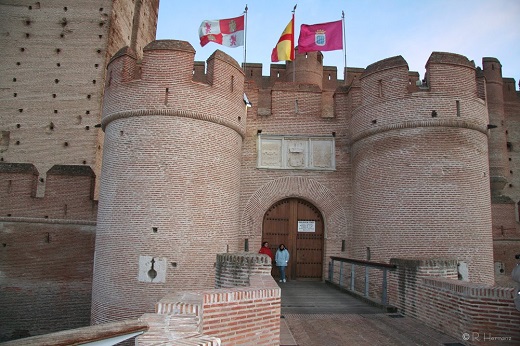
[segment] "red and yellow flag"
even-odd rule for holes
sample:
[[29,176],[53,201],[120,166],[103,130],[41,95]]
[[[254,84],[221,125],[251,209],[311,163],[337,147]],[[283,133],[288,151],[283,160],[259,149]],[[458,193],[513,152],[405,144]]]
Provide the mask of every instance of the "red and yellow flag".
[[294,42],[294,13],[292,18],[284,30],[276,46],[272,51],[271,60],[273,62],[284,61],[293,61],[295,57]]

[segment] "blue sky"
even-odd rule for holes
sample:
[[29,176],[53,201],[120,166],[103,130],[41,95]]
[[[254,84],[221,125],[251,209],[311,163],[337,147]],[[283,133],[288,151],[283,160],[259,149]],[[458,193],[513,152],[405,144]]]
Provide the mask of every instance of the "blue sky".
[[[346,30],[347,66],[364,68],[377,61],[401,54],[408,63],[410,70],[419,72],[423,78],[426,61],[434,50],[461,54],[475,61],[476,66],[482,66],[482,57],[496,57],[503,65],[503,76],[515,78],[517,87],[520,75],[520,0],[512,0],[375,0],[321,1],[317,0],[295,1],[252,0],[243,2],[227,0],[211,1],[182,1],[160,0],[157,39],[176,39],[190,42],[196,51],[196,60],[205,61],[217,48],[234,57],[240,65],[244,60],[244,47],[230,48],[213,43],[200,47],[198,33],[199,24],[204,20],[236,17],[243,13],[246,3],[249,9],[247,20],[247,62],[263,63],[263,75],[269,75],[270,55],[283,30],[291,18],[292,8],[297,4],[295,16],[296,41],[302,24],[312,24],[340,20],[341,14],[345,10]],[[343,78],[344,51],[324,52],[324,65],[338,67],[338,78]]]

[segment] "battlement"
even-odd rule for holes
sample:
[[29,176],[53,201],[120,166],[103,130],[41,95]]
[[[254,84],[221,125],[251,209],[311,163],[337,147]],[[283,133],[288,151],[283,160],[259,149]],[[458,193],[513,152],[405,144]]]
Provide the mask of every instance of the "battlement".
[[66,165],[55,165],[46,172],[46,179],[40,178],[45,185],[46,192],[44,197],[36,197],[36,191],[39,180],[39,172],[33,164],[23,163],[0,163],[0,198],[4,202],[0,206],[0,217],[19,218],[63,219],[76,220],[84,220],[95,221],[97,213],[97,202],[93,200],[95,177],[93,170],[88,166]]
[[503,83],[502,78],[502,66],[499,60],[493,57],[482,57],[482,67],[487,83],[494,83],[501,84]]
[[433,52],[428,60],[426,64],[426,80],[431,93],[438,93],[449,94],[455,97],[459,97],[463,95],[467,95],[471,97],[477,96],[476,73],[475,63],[469,60],[464,56],[458,54],[441,52]]
[[103,109],[102,124],[103,129],[113,120],[127,116],[166,115],[188,117],[210,121],[227,126],[243,134],[245,127],[243,94],[244,90],[244,73],[236,61],[220,50],[215,51],[207,60],[207,72],[203,74],[204,66],[198,62],[194,62],[195,49],[188,42],[172,40],[158,40],[150,43],[144,48],[142,60],[137,60],[132,51],[126,47],[120,50],[111,60],[108,65]]
[[426,77],[425,84],[418,88],[414,88],[407,62],[400,56],[393,57],[379,61],[367,67],[360,78],[361,90],[362,95],[361,104],[352,114],[351,125],[353,140],[364,137],[370,133],[376,133],[392,127],[419,126],[420,121],[429,126],[458,126],[476,129],[485,133],[488,120],[487,109],[485,103],[479,96],[477,89],[477,77],[474,62],[470,61],[465,57],[457,54],[433,52],[426,65]]
[[516,82],[514,78],[503,78],[503,88],[504,100],[507,101],[520,101],[520,93],[516,89]]
[[[294,82],[300,84],[312,84],[316,85],[323,90],[334,90],[338,87],[344,84],[344,80],[338,79],[338,68],[335,66],[323,66],[323,56],[321,52],[311,52],[302,54],[296,53],[295,62],[288,61],[286,64],[274,63],[269,65],[269,76],[262,76],[263,63],[247,63],[243,66],[245,73],[245,79],[249,82],[254,82],[257,89],[268,89],[274,86],[275,83],[282,82]],[[194,78],[201,79],[205,75],[203,62],[196,62]],[[348,68],[353,72],[360,69]]]

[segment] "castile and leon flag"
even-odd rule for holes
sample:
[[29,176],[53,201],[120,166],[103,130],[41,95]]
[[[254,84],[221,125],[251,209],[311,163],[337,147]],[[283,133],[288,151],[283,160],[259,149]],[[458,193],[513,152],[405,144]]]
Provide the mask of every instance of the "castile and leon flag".
[[204,47],[207,43],[212,42],[233,48],[244,45],[244,15],[238,17],[226,19],[214,20],[204,20],[199,27],[199,37],[201,46]]
[[326,51],[339,50],[343,49],[342,20],[337,21],[310,25],[302,24],[300,30],[300,35],[298,41],[298,53],[302,53],[316,51]]

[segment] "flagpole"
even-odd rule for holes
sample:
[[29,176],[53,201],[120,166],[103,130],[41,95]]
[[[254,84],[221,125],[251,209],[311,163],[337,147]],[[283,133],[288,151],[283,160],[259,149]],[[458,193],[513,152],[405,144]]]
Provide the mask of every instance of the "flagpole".
[[347,69],[346,46],[345,24],[345,18],[344,11],[342,11],[342,17],[343,35],[343,41],[344,59],[344,82],[346,86],[347,80]]
[[[294,39],[295,33],[294,29],[295,25],[295,11],[297,7],[297,4],[295,4],[295,5],[292,12],[293,16],[292,21],[292,30],[293,40],[292,44],[293,44],[292,50],[294,51],[295,50],[294,43]],[[296,60],[296,56],[294,56],[293,65],[293,83],[295,82],[295,78]]]
[[246,4],[244,12],[245,16],[244,36],[244,62],[243,64],[244,74],[246,74],[247,52],[247,15],[248,9],[247,4]]

